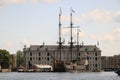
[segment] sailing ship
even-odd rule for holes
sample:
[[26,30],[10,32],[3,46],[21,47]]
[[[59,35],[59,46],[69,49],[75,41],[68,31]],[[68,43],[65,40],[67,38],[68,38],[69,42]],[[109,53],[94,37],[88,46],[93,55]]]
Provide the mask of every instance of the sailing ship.
[[72,56],[73,50],[72,52],[74,45],[75,42],[73,42],[73,38],[72,33],[73,35],[72,31],[73,33],[72,29],[75,28],[77,28],[77,49],[76,50],[78,51],[76,51],[78,55],[79,51],[79,46],[78,42],[79,44],[78,39],[79,32],[78,28],[80,27],[76,26],[78,27],[73,27],[72,16],[74,12],[75,14],[75,12],[71,7],[70,11],[71,9],[70,13],[71,11],[70,16],[70,28],[69,26],[70,30],[70,43],[69,41],[70,46],[70,50],[71,60],[69,61],[62,61],[61,58],[61,49],[63,49],[63,45],[64,41],[62,43],[61,36],[61,17],[62,11],[60,8],[59,19],[59,42],[57,42],[58,44],[58,49],[60,50],[58,50],[60,54],[60,60],[59,61],[55,59],[52,55],[50,56],[54,59],[53,64],[53,71],[56,72],[77,72],[79,69],[79,71],[84,70],[86,70],[86,66],[85,63],[86,65],[86,60],[81,61],[83,60],[80,61],[83,63],[80,63],[80,62],[77,57],[76,60],[72,60]]

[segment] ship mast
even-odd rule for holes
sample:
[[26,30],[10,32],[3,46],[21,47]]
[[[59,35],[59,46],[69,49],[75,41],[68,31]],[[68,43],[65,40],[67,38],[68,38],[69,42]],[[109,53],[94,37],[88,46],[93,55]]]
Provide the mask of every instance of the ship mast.
[[62,55],[61,54],[62,50],[61,52],[62,46],[62,44],[65,42],[62,42],[61,37],[61,17],[62,11],[60,7],[59,18],[59,42],[57,42],[59,45],[58,50],[59,48],[60,54],[60,60],[61,62],[61,57]]
[[73,26],[72,17],[73,13],[75,13],[73,9],[71,7],[70,12],[70,40],[69,45],[70,43],[70,48],[71,60],[72,62],[72,52],[73,44],[76,42],[73,42],[72,30]]
[[79,31],[79,26],[77,26],[77,60],[78,60],[79,48],[79,35],[80,29]]

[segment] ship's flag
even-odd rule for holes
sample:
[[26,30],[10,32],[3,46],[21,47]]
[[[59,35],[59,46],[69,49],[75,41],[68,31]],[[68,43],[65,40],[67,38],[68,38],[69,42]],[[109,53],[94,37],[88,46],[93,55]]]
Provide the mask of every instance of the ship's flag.
[[88,65],[89,57],[88,53],[84,53],[85,59],[85,65]]
[[84,57],[85,55],[87,59],[88,60],[90,56],[89,57],[88,53],[84,53]]
[[89,56],[88,53],[84,53],[84,55],[88,57]]
[[79,28],[77,33],[79,36],[80,31],[81,32]]
[[99,42],[97,42],[97,46],[99,46]]
[[72,9],[71,9],[74,14],[76,12]]
[[65,43],[65,38],[63,38],[63,43]]
[[71,8],[71,12],[74,13],[76,12]]

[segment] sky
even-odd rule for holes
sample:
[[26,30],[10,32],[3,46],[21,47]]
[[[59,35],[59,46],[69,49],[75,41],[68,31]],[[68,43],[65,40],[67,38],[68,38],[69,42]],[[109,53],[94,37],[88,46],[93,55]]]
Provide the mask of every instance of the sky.
[[[45,45],[50,45],[52,44],[57,45],[58,37],[58,23],[59,21],[58,16],[60,12],[60,7],[62,11],[61,21],[62,25],[62,40],[65,39],[65,45],[67,45],[70,40],[70,32],[68,28],[64,28],[70,26],[70,13],[71,8],[76,12],[74,13],[73,14],[73,26],[79,26],[80,31],[79,34],[79,41],[80,45],[83,41],[84,45],[95,45],[100,48],[102,52],[102,56],[111,56],[120,54],[120,0],[0,0],[0,49],[4,49],[8,50],[11,54],[15,54],[18,50],[22,50],[25,44],[28,48],[31,45],[42,45],[44,41]],[[74,28],[73,31],[73,40],[76,41],[76,28]],[[99,43],[99,45],[96,44]]]

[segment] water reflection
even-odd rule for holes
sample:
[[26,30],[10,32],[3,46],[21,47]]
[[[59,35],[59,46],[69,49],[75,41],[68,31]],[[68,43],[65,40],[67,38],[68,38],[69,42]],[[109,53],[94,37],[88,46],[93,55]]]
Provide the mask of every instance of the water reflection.
[[116,76],[118,75],[113,72],[99,72],[95,73],[97,72],[91,73],[86,73],[88,72],[80,73],[21,73],[14,72],[10,73],[0,73],[0,80],[120,80],[120,76]]

